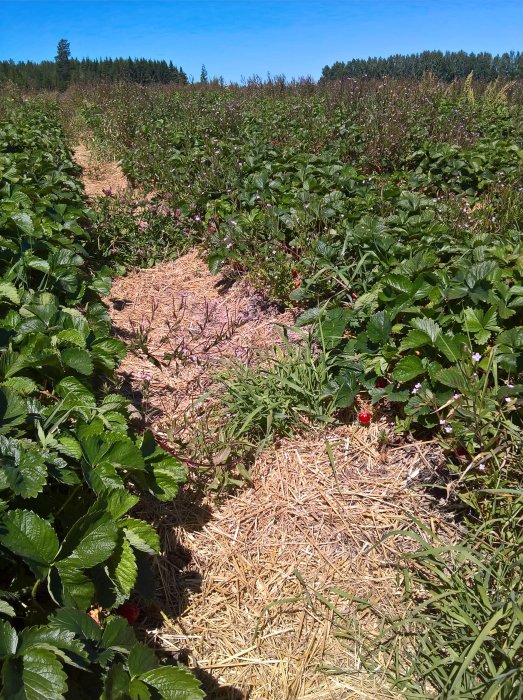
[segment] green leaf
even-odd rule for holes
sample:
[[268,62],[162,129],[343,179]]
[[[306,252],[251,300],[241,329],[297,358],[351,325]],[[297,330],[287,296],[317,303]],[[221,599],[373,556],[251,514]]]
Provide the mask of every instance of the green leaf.
[[47,574],[48,568],[54,560],[59,550],[58,538],[52,526],[42,518],[31,511],[25,510],[12,510],[3,515],[0,525],[0,540],[3,546],[22,558],[31,569],[37,578],[42,578]]
[[74,437],[67,435],[62,435],[59,439],[57,449],[64,454],[76,460],[80,460],[82,456],[82,451],[79,443]]
[[145,468],[145,464],[140,450],[130,439],[126,438],[113,444],[108,451],[104,454],[103,461],[109,462],[117,468],[133,470],[141,470]]
[[44,648],[49,650],[56,654],[69,665],[82,669],[86,669],[87,654],[81,642],[76,639],[73,632],[42,626],[25,628],[20,636],[20,644],[18,650],[19,655],[26,653],[28,649],[35,648]]
[[354,303],[353,306],[354,311],[358,312],[363,310],[367,313],[371,313],[377,308],[378,304],[378,297],[381,290],[378,286],[376,288],[359,296]]
[[165,460],[159,464],[153,466],[149,481],[149,487],[151,492],[161,501],[168,501],[174,499],[178,492],[180,484],[185,481],[185,470],[177,460]]
[[436,342],[437,339],[441,333],[441,327],[433,319],[426,317],[422,317],[420,318],[414,318],[411,322],[411,324],[414,328],[427,334],[432,342]]
[[9,432],[14,427],[24,423],[27,416],[26,403],[16,392],[7,388],[3,388],[0,392],[0,434]]
[[206,696],[201,689],[201,684],[189,670],[181,666],[176,667],[161,667],[151,670],[140,676],[140,680],[156,689],[164,700],[200,700]]
[[4,615],[8,617],[15,617],[16,613],[13,607],[8,603],[4,600],[0,599],[0,615]]
[[95,587],[93,581],[79,569],[65,563],[52,568],[50,574],[48,584],[48,589],[52,598],[58,605],[77,608],[80,610],[86,610],[91,604],[95,595]]
[[[120,518],[139,502],[139,497],[124,490],[111,491],[106,498],[106,505],[107,509],[115,520]],[[122,524],[125,528],[126,521],[125,519]]]
[[490,308],[485,312],[479,309],[468,308],[464,310],[464,326],[465,330],[476,335],[477,341],[482,344],[487,342],[492,332],[500,329],[497,325],[497,315],[494,308]]
[[126,345],[121,341],[115,338],[106,337],[106,338],[97,339],[91,346],[91,351],[95,354],[102,354],[116,357],[122,360],[125,356],[127,351]]
[[131,546],[128,539],[124,538],[120,545],[116,549],[112,555],[109,564],[109,574],[111,578],[117,585],[120,590],[124,595],[128,596],[134,587],[137,577],[137,563]]
[[37,387],[36,383],[31,379],[27,377],[19,376],[11,377],[4,382],[3,386],[13,391],[22,396],[28,396],[36,391]]
[[459,338],[447,334],[438,336],[436,343],[437,349],[441,351],[450,362],[455,362],[463,358],[464,350],[464,345],[460,338]]
[[476,263],[470,266],[465,279],[468,286],[473,289],[477,282],[487,279],[498,267],[497,262],[490,260]]
[[467,386],[467,381],[463,375],[462,371],[457,367],[453,367],[445,368],[436,373],[436,377],[439,382],[454,389],[459,389],[462,393],[466,392]]
[[0,490],[9,488],[17,495],[27,498],[36,497],[43,490],[47,477],[47,468],[43,460],[41,451],[34,449],[29,449],[21,442],[0,435],[0,455],[2,459],[2,469],[0,473]]
[[321,323],[320,332],[328,347],[334,345],[342,339],[347,323],[348,319],[351,313],[350,309],[338,308],[330,309],[326,314],[324,319]]
[[400,346],[399,351],[402,352],[407,349],[415,349],[431,343],[431,338],[424,332],[420,330],[411,330],[407,335],[402,341]]
[[107,560],[115,549],[118,537],[118,529],[110,514],[102,510],[98,510],[87,514],[79,519],[68,532],[63,542],[59,553],[60,563],[77,568],[90,568]]
[[391,333],[392,325],[389,315],[386,311],[382,310],[373,315],[367,324],[366,333],[371,342],[380,345],[384,345]]
[[60,381],[55,388],[56,393],[64,400],[65,405],[74,407],[78,406],[91,408],[95,408],[96,402],[95,398],[92,392],[87,388],[75,377],[66,377]]
[[124,482],[117,472],[114,466],[107,462],[103,462],[94,468],[92,468],[86,477],[91,487],[97,495],[107,491],[115,490],[125,492]]
[[317,307],[308,309],[299,315],[296,321],[296,326],[301,327],[309,325],[315,322],[320,318],[321,314],[321,308]]
[[0,658],[4,658],[8,656],[13,655],[16,653],[18,642],[18,638],[15,630],[6,620],[0,620]]
[[124,652],[129,652],[137,642],[135,633],[133,629],[123,617],[119,616],[110,616],[106,622],[102,637],[102,643],[104,648]]
[[213,275],[218,273],[222,267],[226,260],[226,257],[220,254],[210,254],[207,259],[207,263],[210,271]]
[[26,235],[30,235],[33,231],[33,223],[31,218],[29,214],[25,212],[21,212],[13,214],[10,218]]
[[395,274],[388,274],[383,277],[382,282],[385,285],[397,291],[404,293],[410,294],[413,288],[413,284],[411,280],[407,277],[403,275]]
[[4,663],[3,674],[3,697],[7,700],[64,700],[67,684],[67,678],[60,663],[55,654],[48,650],[35,648],[28,651],[21,658],[10,658]]
[[133,679],[130,684],[129,689],[131,700],[151,700],[152,696],[151,691],[143,682],[137,679]]
[[417,377],[425,372],[421,359],[414,355],[408,355],[410,356],[403,357],[397,364],[393,371],[392,375],[395,380],[399,382],[405,382]]
[[130,696],[129,694],[130,678],[129,674],[121,663],[111,665],[107,673],[104,683],[103,691],[99,700],[129,700]]
[[141,520],[131,518],[127,518],[121,522],[121,526],[124,530],[125,535],[132,546],[148,554],[158,554],[160,549],[160,542],[158,534],[151,525]]
[[130,675],[134,678],[158,667],[159,663],[154,651],[150,647],[143,643],[138,643],[133,646],[129,655],[127,663]]
[[91,375],[93,371],[93,364],[90,353],[87,350],[78,348],[65,348],[61,353],[62,360],[64,364],[70,367],[79,373],[85,375]]
[[16,287],[12,284],[8,282],[0,282],[0,298],[7,299],[13,303],[13,304],[18,305],[21,303],[19,293]]
[[81,641],[89,641],[100,642],[102,638],[102,632],[96,622],[86,613],[69,607],[60,609],[49,618],[49,628],[74,633],[75,637]]
[[83,334],[79,331],[73,328],[69,328],[61,331],[57,334],[57,338],[64,341],[76,346],[80,348],[85,348],[86,340]]

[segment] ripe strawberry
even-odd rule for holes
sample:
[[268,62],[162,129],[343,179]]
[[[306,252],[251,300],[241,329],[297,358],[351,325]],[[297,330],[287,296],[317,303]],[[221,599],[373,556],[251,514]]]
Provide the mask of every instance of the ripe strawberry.
[[359,413],[358,418],[360,424],[366,424],[370,423],[372,415],[365,409],[364,409]]
[[378,377],[375,382],[375,387],[378,388],[384,388],[386,387],[388,383],[386,379],[383,377]]
[[117,614],[123,617],[127,620],[129,624],[133,624],[137,621],[140,616],[141,612],[140,608],[137,605],[130,602],[126,602],[117,610]]
[[294,278],[296,278],[298,275],[298,271],[296,269],[292,269],[291,273]]

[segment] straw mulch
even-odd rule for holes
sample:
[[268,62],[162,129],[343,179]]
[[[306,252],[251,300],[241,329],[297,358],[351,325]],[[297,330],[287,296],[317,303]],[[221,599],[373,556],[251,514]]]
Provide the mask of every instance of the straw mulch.
[[94,158],[90,150],[83,144],[79,144],[74,149],[74,159],[82,168],[82,177],[86,195],[93,198],[104,194],[104,190],[110,190],[114,193],[121,192],[127,188],[128,182],[117,161],[107,162],[101,161]]
[[[149,270],[137,270],[115,280],[108,301],[115,334],[136,348],[139,337],[145,340],[150,357],[142,352],[130,353],[120,367],[124,390],[128,391],[146,414],[158,435],[176,434],[177,439],[188,438],[197,428],[202,418],[201,396],[212,387],[215,374],[233,359],[248,364],[257,361],[257,352],[270,347],[281,340],[280,325],[294,322],[291,313],[282,311],[255,293],[244,280],[236,282],[222,275],[212,275],[198,251],[194,250],[174,261],[160,264]],[[154,358],[162,365],[155,364]]]
[[[323,433],[311,433],[293,441],[285,441],[259,455],[252,471],[253,485],[221,504],[194,502],[186,491],[174,504],[147,511],[162,535],[163,555],[157,562],[160,600],[165,619],[148,633],[168,653],[186,652],[189,665],[197,667],[206,681],[210,700],[286,700],[390,698],[382,678],[355,673],[360,664],[355,646],[336,637],[332,613],[318,601],[317,593],[342,606],[349,621],[354,618],[354,606],[336,597],[335,588],[360,597],[369,596],[384,612],[401,609],[395,569],[399,551],[409,544],[397,536],[373,547],[388,532],[411,524],[409,512],[450,538],[453,531],[438,514],[435,503],[414,486],[432,478],[442,459],[434,443],[397,444],[389,421],[376,417],[370,426],[344,425]],[[215,372],[230,358],[255,363],[258,351],[279,341],[278,323],[292,323],[292,315],[264,303],[243,281],[233,283],[222,276],[212,276],[196,250],[178,259],[116,280],[108,301],[116,333],[132,345],[140,335],[146,336],[149,352],[158,359],[177,354],[169,366],[155,366],[142,351],[129,355],[120,368],[123,384],[147,413],[153,430],[161,437],[195,430],[203,408],[195,409],[201,394],[212,388]],[[377,623],[369,614],[360,621],[365,631],[373,631]],[[349,673],[325,674],[327,667],[343,668]]]
[[[355,643],[336,639],[332,613],[315,595],[319,593],[347,611],[347,622],[354,618],[355,606],[340,599],[332,589],[340,589],[358,597],[369,597],[384,613],[401,610],[400,591],[396,583],[398,552],[409,547],[406,540],[396,536],[376,545],[387,532],[413,525],[407,513],[412,513],[441,534],[451,538],[453,529],[437,514],[434,502],[414,487],[421,481],[431,477],[441,458],[433,443],[413,443],[383,448],[383,433],[393,439],[390,425],[383,420],[369,427],[343,426],[328,432],[287,441],[261,454],[253,469],[253,487],[229,498],[220,508],[199,510],[181,497],[171,513],[156,513],[165,551],[157,563],[166,620],[164,626],[149,632],[165,650],[188,650],[190,663],[213,675],[211,699],[258,700],[392,698],[380,676],[372,677],[356,672],[360,664]],[[371,615],[358,621],[370,633],[377,625]],[[349,673],[329,675],[322,669],[332,667],[344,669]]]

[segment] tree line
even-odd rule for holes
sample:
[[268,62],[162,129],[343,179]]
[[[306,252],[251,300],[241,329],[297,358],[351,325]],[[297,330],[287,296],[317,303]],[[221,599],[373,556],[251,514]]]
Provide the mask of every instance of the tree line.
[[322,72],[321,81],[346,79],[347,78],[382,78],[387,77],[410,78],[420,78],[425,74],[430,72],[440,79],[447,81],[464,78],[472,72],[476,79],[493,80],[497,78],[523,79],[523,53],[514,51],[495,56],[487,52],[469,53],[462,51],[455,52],[425,51],[420,53],[406,55],[396,54],[386,58],[372,57],[365,59],[355,59],[345,62],[337,62],[330,66],[325,66]]
[[72,58],[68,41],[62,38],[57,47],[57,54],[54,61],[31,62],[15,62],[11,60],[0,60],[0,83],[11,82],[21,87],[36,89],[64,89],[70,84],[109,82],[118,82],[122,81],[143,84],[162,83],[186,84],[189,80],[183,69],[163,60],[153,60],[141,58],[92,59],[86,58],[80,59]]

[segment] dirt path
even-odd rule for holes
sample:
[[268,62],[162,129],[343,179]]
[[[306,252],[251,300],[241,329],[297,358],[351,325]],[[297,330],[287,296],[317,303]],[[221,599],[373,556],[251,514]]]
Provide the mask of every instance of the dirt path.
[[[433,501],[412,487],[418,482],[431,478],[442,457],[432,443],[397,444],[390,422],[383,418],[368,427],[345,425],[294,440],[287,440],[260,455],[252,471],[253,485],[218,506],[182,497],[150,514],[161,535],[164,555],[156,560],[164,622],[146,632],[169,653],[184,650],[189,665],[198,667],[210,700],[346,700],[392,698],[378,678],[348,674],[326,675],[321,668],[355,669],[355,644],[335,637],[335,619],[327,607],[320,604],[313,590],[347,610],[347,620],[354,619],[352,607],[333,591],[337,588],[352,595],[368,596],[384,610],[397,610],[399,598],[393,565],[403,544],[396,537],[372,549],[385,532],[410,524],[406,512],[415,513],[435,529],[448,530]],[[161,366],[153,364],[143,352],[129,355],[119,369],[124,388],[146,412],[157,434],[181,437],[205,419],[206,405],[200,396],[212,387],[215,373],[227,360],[254,361],[256,351],[269,347],[279,339],[278,324],[292,322],[292,315],[264,302],[245,282],[232,282],[222,275],[213,276],[195,249],[180,259],[116,278],[108,302],[116,334],[138,349],[142,339]],[[104,189],[116,190],[124,177],[114,164],[101,167],[96,180],[86,170],[86,190],[94,195]],[[368,629],[374,627],[371,619],[364,620]]]

